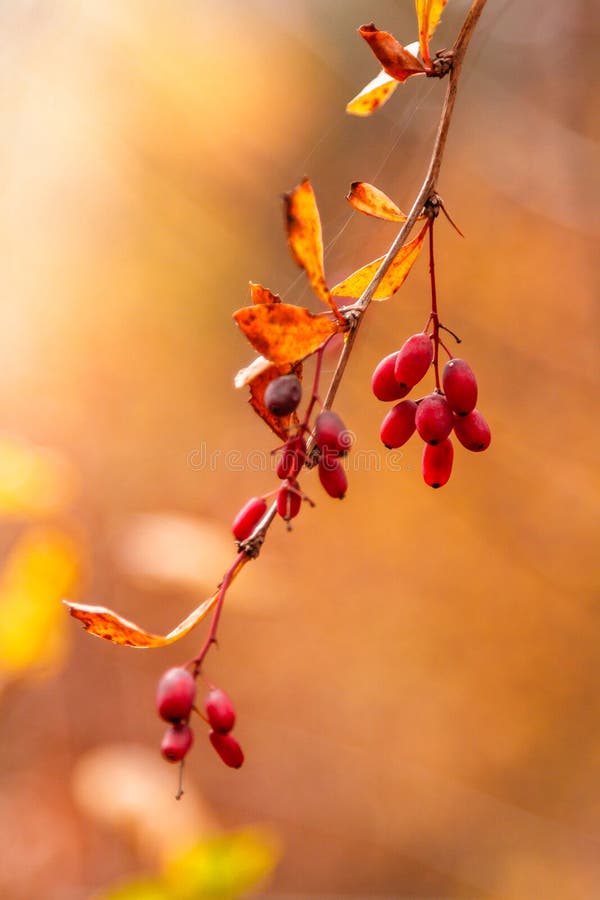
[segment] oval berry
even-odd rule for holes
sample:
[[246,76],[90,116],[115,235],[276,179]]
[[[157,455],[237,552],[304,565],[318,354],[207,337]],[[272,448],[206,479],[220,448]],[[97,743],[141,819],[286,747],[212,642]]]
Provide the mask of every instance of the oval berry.
[[212,745],[224,763],[228,766],[234,768],[240,768],[244,761],[244,755],[241,747],[237,740],[230,734],[222,734],[215,731],[210,731],[209,738]]
[[418,406],[415,417],[416,428],[421,438],[428,444],[435,445],[446,439],[452,430],[454,422],[451,410],[443,395],[436,393],[432,393],[421,400]]
[[352,435],[346,428],[343,421],[338,414],[331,410],[325,410],[318,415],[315,424],[315,440],[321,451],[328,451],[340,455],[346,454],[352,443]]
[[300,434],[289,439],[283,447],[281,453],[277,466],[277,477],[281,479],[294,478],[299,474],[304,464],[306,457],[306,443],[304,439]]
[[403,345],[398,352],[395,363],[394,376],[400,387],[410,390],[414,386],[425,376],[433,360],[433,342],[427,333],[423,332],[411,336]]
[[424,448],[422,460],[422,472],[425,483],[434,488],[438,488],[445,485],[448,481],[450,477],[452,469],[454,450],[451,440],[447,438],[437,445],[426,444]]
[[279,417],[288,415],[295,411],[300,401],[302,393],[301,384],[298,378],[295,375],[291,374],[278,377],[271,381],[265,390],[264,399],[265,404],[270,412]]
[[173,763],[181,762],[189,751],[193,743],[193,733],[190,727],[186,724],[180,725],[173,725],[166,730],[161,743],[161,753],[166,760]]
[[156,702],[158,713],[165,721],[176,722],[188,718],[194,703],[196,686],[195,681],[191,674],[184,667],[175,667],[166,671],[159,681],[157,689]]
[[298,489],[297,483],[292,480],[285,480],[282,484],[277,493],[277,510],[279,514],[285,521],[289,521],[297,516],[300,510],[302,499]]
[[205,710],[209,723],[214,731],[224,734],[228,733],[234,727],[236,716],[232,702],[226,693],[222,689],[214,688],[208,692],[205,702]]
[[491,442],[491,433],[489,425],[481,413],[477,409],[473,409],[468,415],[455,417],[454,426],[456,435],[461,444],[467,449],[473,452],[480,452],[486,450],[489,446]]
[[442,375],[442,386],[449,406],[458,415],[463,416],[475,409],[478,393],[478,388],[474,373],[469,365],[464,359],[453,358],[446,363]]
[[319,460],[318,468],[319,478],[322,485],[328,495],[335,499],[343,499],[347,491],[348,485],[347,475],[341,463],[338,458],[327,453],[324,453]]
[[409,391],[411,387],[405,386],[401,386],[395,378],[395,367],[398,351],[397,351],[381,359],[373,373],[371,383],[373,393],[377,399],[386,402],[402,399]]
[[232,524],[232,529],[235,539],[239,542],[246,540],[252,533],[260,521],[267,511],[267,505],[265,499],[256,497],[249,500],[236,516]]
[[404,400],[393,407],[384,418],[380,430],[380,436],[383,443],[389,449],[395,449],[406,443],[415,431],[415,417],[417,409],[417,404],[411,400]]

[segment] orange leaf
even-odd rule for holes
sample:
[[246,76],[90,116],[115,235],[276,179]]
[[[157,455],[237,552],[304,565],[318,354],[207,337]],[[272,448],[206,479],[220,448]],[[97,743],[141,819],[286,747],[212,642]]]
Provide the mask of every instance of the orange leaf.
[[377,77],[367,84],[346,106],[346,112],[352,115],[363,117],[369,116],[384,104],[390,97],[399,85],[399,82],[382,70]]
[[298,265],[306,271],[311,285],[317,296],[333,310],[337,318],[341,318],[336,305],[332,299],[325,280],[321,221],[313,189],[308,178],[305,178],[292,192],[284,195],[284,205],[289,246],[292,256]]
[[398,81],[403,82],[411,76],[424,73],[425,69],[420,60],[411,53],[388,32],[378,30],[372,22],[371,24],[359,27],[359,33],[368,43],[386,73]]
[[362,182],[353,182],[346,198],[353,208],[368,215],[381,219],[398,222],[404,222],[407,217],[385,193],[371,184]]
[[[413,240],[403,246],[396,256],[373,296],[373,300],[386,300],[400,288],[417,258],[426,235],[429,224],[428,222]],[[380,257],[353,273],[345,280],[332,288],[332,294],[352,298],[359,298],[363,293],[379,268],[384,258]]]
[[447,0],[415,0],[416,11],[419,30],[419,43],[421,55],[427,66],[429,66],[431,62],[429,51],[429,42],[439,22]]
[[278,437],[285,441],[289,437],[290,429],[298,426],[299,420],[296,412],[290,415],[279,417],[273,414],[266,406],[264,400],[264,394],[270,382],[281,375],[291,372],[302,380],[303,363],[297,363],[291,367],[284,367],[272,365],[253,379],[250,383],[250,397],[249,402],[255,411],[275,433]]
[[252,304],[275,303],[280,303],[281,299],[279,295],[273,293],[268,289],[259,284],[249,282]]
[[71,615],[81,621],[85,630],[96,636],[106,639],[118,645],[129,646],[137,648],[153,648],[166,646],[185,636],[201,621],[210,613],[218,598],[218,591],[212,596],[201,604],[173,630],[164,636],[156,635],[149,633],[105,607],[79,604],[63,601],[68,608]]
[[243,308],[232,314],[235,320],[250,342],[260,354],[276,365],[283,366],[298,362],[314,352],[330,337],[344,328],[342,324],[324,316],[313,315],[306,308],[282,303],[267,303]]

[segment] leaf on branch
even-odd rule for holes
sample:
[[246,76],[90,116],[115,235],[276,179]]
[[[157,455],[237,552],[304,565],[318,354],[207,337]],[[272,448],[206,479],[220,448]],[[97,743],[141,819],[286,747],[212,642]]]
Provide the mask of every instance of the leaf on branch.
[[425,73],[425,68],[422,62],[408,50],[388,32],[378,30],[372,22],[371,24],[359,27],[359,34],[366,40],[385,72],[399,82],[403,82],[412,76]]
[[306,271],[311,285],[318,297],[334,311],[336,318],[342,319],[335,303],[332,299],[325,280],[323,246],[321,222],[313,189],[308,178],[305,178],[294,190],[283,196],[289,247],[293,258],[298,265]]
[[326,340],[334,334],[344,330],[345,324],[323,316],[314,315],[303,307],[280,303],[268,303],[242,308],[233,314],[234,319],[249,341],[260,354],[278,366],[290,365],[303,359],[315,352]]
[[359,182],[353,182],[346,198],[350,205],[356,210],[368,215],[384,220],[398,222],[406,221],[407,216],[399,208],[384,192],[369,183]]
[[447,0],[415,0],[419,32],[419,44],[421,55],[425,63],[429,66],[431,62],[429,51],[429,43],[432,36],[439,23],[444,8],[446,4]]
[[260,356],[255,359],[246,367],[238,371],[234,378],[234,385],[237,390],[250,383],[255,378],[268,369],[273,364],[262,356]]
[[346,106],[346,112],[352,115],[363,117],[369,116],[383,105],[391,96],[400,83],[382,70],[379,74],[362,89]]
[[84,629],[95,636],[109,640],[114,644],[139,648],[154,648],[167,646],[185,636],[210,613],[218,598],[218,590],[215,594],[201,604],[174,629],[165,636],[155,635],[148,632],[105,607],[72,603],[66,600],[64,602],[72,616],[82,622]]
[[251,300],[252,304],[275,303],[280,303],[281,299],[279,295],[275,294],[263,286],[249,281]]
[[250,397],[249,402],[255,411],[275,433],[278,437],[285,441],[289,436],[290,428],[299,426],[299,420],[296,412],[280,417],[273,414],[266,406],[264,400],[264,394],[270,382],[281,375],[287,374],[291,371],[302,382],[303,366],[300,361],[292,366],[277,366],[272,364],[265,370],[251,380],[250,385]]
[[[389,298],[401,287],[417,258],[423,243],[430,223],[426,223],[418,235],[400,249],[374,294],[373,300],[381,301]],[[351,274],[349,277],[332,288],[332,294],[357,299],[361,296],[373,278],[383,261],[384,257],[380,257]]]

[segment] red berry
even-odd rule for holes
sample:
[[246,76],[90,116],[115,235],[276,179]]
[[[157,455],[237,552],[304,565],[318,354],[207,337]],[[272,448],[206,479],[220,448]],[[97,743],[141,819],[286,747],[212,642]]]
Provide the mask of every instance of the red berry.
[[175,667],[166,671],[161,678],[157,687],[156,702],[159,715],[166,721],[177,722],[188,718],[194,703],[196,685],[193,676],[183,667]]
[[329,451],[336,454],[341,455],[345,454],[349,449],[352,443],[352,435],[346,428],[342,420],[337,413],[331,410],[325,410],[318,415],[315,424],[315,440],[321,451]]
[[207,717],[212,728],[216,732],[224,734],[229,732],[234,727],[236,715],[232,702],[226,693],[220,689],[214,688],[208,694],[205,701],[205,709]]
[[380,436],[383,443],[390,449],[395,449],[406,443],[415,431],[415,416],[417,409],[417,404],[411,400],[404,400],[393,407],[384,418],[380,430]]
[[279,417],[288,415],[295,411],[300,401],[302,393],[301,385],[299,380],[295,375],[291,374],[278,377],[271,381],[265,390],[264,399],[265,404],[270,411],[275,415]]
[[474,452],[479,452],[488,448],[491,441],[491,432],[488,424],[482,414],[476,408],[467,415],[454,417],[454,426],[456,435],[461,444],[467,449]]
[[268,509],[265,499],[256,497],[249,500],[245,505],[238,513],[234,519],[232,529],[235,539],[240,542],[246,540],[252,533]]
[[428,444],[435,445],[447,438],[453,427],[453,416],[444,396],[438,393],[432,393],[421,400],[418,406],[415,417],[416,429],[423,440]]
[[288,521],[296,517],[300,510],[302,499],[297,483],[292,479],[287,479],[282,484],[277,493],[277,509],[279,514],[284,520]]
[[431,338],[423,331],[412,336],[406,341],[398,352],[395,363],[394,376],[400,387],[410,389],[420,381],[428,371],[433,359],[433,344]]
[[180,725],[172,725],[166,730],[161,743],[161,753],[166,760],[173,763],[180,762],[186,755],[190,749],[193,743],[193,733],[190,727],[185,723]]
[[233,768],[240,768],[244,761],[244,755],[241,747],[237,740],[230,734],[224,734],[214,731],[210,731],[209,738],[213,747],[226,765]]
[[422,472],[425,483],[434,488],[439,488],[447,483],[451,475],[454,451],[452,442],[448,438],[436,445],[425,444],[422,460]]
[[475,408],[478,392],[477,383],[473,371],[467,362],[461,359],[453,358],[446,363],[442,375],[442,385],[448,404],[453,411],[462,417],[467,414]]
[[297,477],[303,467],[306,457],[306,443],[304,439],[300,434],[289,439],[282,449],[281,455],[277,467],[277,477],[281,479]]
[[337,457],[325,452],[320,456],[318,467],[319,477],[322,485],[326,492],[332,497],[336,499],[343,499],[347,491],[348,483],[346,473],[341,463]]
[[386,402],[402,399],[409,391],[411,387],[405,386],[401,386],[396,379],[394,374],[396,361],[399,352],[394,352],[381,360],[374,370],[371,383],[373,393],[377,399]]

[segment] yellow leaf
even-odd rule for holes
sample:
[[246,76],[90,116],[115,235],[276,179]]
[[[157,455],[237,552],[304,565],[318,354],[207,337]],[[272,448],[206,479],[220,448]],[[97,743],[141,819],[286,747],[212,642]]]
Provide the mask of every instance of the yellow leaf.
[[380,73],[359,92],[346,106],[346,112],[352,115],[363,117],[369,116],[383,105],[389,99],[400,83],[382,69]]
[[431,62],[429,51],[429,42],[439,22],[447,0],[415,0],[416,11],[419,31],[419,42],[421,55],[425,63],[429,66]]
[[[386,300],[400,288],[417,258],[426,235],[429,224],[428,222],[416,237],[400,249],[374,295],[372,300]],[[384,257],[380,257],[353,273],[346,279],[332,289],[332,294],[357,299],[362,295],[382,263]]]
[[63,601],[73,617],[81,621],[85,630],[94,635],[108,640],[118,645],[140,648],[154,648],[167,646],[185,636],[210,613],[218,598],[217,592],[201,604],[173,630],[164,636],[151,634],[133,623],[105,607],[73,603],[67,600]]
[[343,329],[341,324],[325,316],[314,315],[305,308],[283,303],[268,303],[243,308],[234,313],[235,320],[250,342],[259,353],[276,365],[283,366],[300,361],[314,352],[330,337]]
[[385,193],[371,184],[362,182],[353,182],[346,198],[353,208],[368,215],[389,221],[401,222],[405,221],[407,217]]
[[284,195],[284,203],[288,241],[292,256],[298,265],[306,271],[312,287],[319,298],[333,310],[337,318],[341,318],[338,309],[331,297],[325,280],[321,223],[315,196],[309,179],[305,178],[291,193]]
[[278,303],[282,301],[279,295],[275,294],[268,289],[259,284],[251,282],[249,284],[250,288],[251,298],[252,304],[271,303]]
[[0,578],[0,670],[13,674],[22,672],[30,668],[54,668],[62,659],[66,646],[66,635],[61,613],[60,601],[64,594],[73,591],[80,577],[80,549],[72,538],[58,529],[40,527],[27,531],[10,551]]
[[389,33],[378,29],[372,24],[361,26],[358,30],[360,35],[366,40],[385,72],[399,82],[403,82],[412,76],[425,73],[425,69],[421,61],[408,50]]

